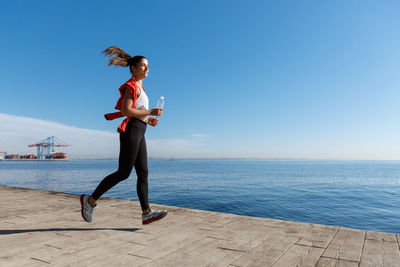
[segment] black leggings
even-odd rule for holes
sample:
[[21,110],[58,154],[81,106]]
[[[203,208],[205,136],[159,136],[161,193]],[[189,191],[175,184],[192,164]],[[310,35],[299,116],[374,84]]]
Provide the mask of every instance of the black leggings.
[[143,211],[149,208],[148,195],[148,174],[147,153],[145,135],[147,124],[139,119],[131,118],[127,125],[125,132],[120,134],[120,143],[119,166],[117,171],[109,175],[102,180],[91,196],[96,200],[111,188],[120,182],[128,178],[134,165],[137,176],[137,194]]

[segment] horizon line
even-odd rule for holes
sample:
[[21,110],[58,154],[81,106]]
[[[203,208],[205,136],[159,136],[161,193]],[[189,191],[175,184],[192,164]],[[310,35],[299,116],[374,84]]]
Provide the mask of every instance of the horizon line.
[[[148,157],[149,160],[171,160],[169,161],[178,160],[250,160],[271,161],[400,161],[400,159],[339,159],[317,158],[272,158],[250,157]],[[108,158],[74,158],[66,159],[69,160],[118,160],[118,157]]]

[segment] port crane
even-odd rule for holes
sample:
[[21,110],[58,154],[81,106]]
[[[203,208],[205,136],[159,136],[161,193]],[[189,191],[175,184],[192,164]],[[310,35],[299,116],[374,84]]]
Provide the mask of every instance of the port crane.
[[54,136],[51,136],[37,143],[28,145],[28,147],[37,147],[37,158],[40,159],[49,159],[54,158],[56,153],[57,153],[54,148],[57,147],[67,147],[71,146],[67,144],[58,138]]

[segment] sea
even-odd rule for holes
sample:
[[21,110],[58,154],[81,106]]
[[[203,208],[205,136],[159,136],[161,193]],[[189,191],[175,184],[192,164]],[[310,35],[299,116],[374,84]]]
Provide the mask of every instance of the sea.
[[[171,160],[149,159],[149,199],[151,203],[258,217],[304,222],[394,233],[400,233],[400,161],[373,161],[287,160],[238,160],[218,159],[206,160],[195,159]],[[104,177],[118,168],[118,160],[78,160],[56,161],[0,161],[0,185],[49,190],[77,194],[90,194]],[[103,196],[107,197],[123,198],[138,201],[136,193],[136,175],[133,169],[131,176],[118,184]]]

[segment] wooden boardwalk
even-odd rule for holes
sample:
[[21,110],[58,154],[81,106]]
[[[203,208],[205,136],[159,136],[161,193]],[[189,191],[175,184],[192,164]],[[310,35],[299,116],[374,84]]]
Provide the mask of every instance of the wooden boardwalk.
[[399,235],[338,227],[243,216],[174,207],[152,205],[156,208],[169,208],[169,215],[162,220],[146,226],[141,225],[140,209],[139,204],[130,200],[105,198],[100,200],[94,213],[93,222],[89,224],[81,220],[79,196],[55,192],[0,186],[0,266],[175,266],[366,266],[400,266]]

